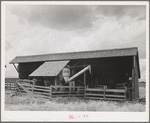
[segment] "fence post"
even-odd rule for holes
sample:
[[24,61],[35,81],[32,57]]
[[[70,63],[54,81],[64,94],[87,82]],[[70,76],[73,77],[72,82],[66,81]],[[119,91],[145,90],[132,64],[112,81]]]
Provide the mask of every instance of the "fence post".
[[125,95],[124,95],[126,100],[127,96],[126,94],[127,92],[127,87],[125,87]]
[[104,97],[102,98],[106,99],[105,98],[106,86],[104,86]]
[[71,86],[69,86],[69,98],[70,96]]
[[18,93],[18,86],[17,82],[15,82],[16,94]]
[[11,81],[10,83],[10,91],[11,89]]
[[52,84],[50,87],[50,100],[52,96]]
[[5,82],[5,87],[7,90],[7,82]]
[[80,86],[78,89],[76,86],[77,92],[77,94],[79,94]]
[[86,85],[84,85],[84,98],[86,98]]
[[34,85],[32,85],[32,92],[33,94],[33,89]]

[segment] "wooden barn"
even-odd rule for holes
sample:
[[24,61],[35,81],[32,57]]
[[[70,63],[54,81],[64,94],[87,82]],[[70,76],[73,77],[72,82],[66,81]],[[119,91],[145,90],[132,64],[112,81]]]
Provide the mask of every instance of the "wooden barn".
[[90,51],[78,52],[64,53],[46,54],[42,55],[22,56],[17,56],[9,63],[14,65],[19,74],[19,80],[33,80],[35,85],[39,86],[50,87],[50,86],[55,87],[63,87],[58,91],[64,91],[66,87],[71,87],[73,92],[78,87],[83,87],[83,95],[85,98],[102,99],[122,99],[137,100],[139,97],[139,83],[138,79],[140,78],[140,72],[139,61],[138,50],[135,46],[134,48],[124,48],[120,49],[102,50]]

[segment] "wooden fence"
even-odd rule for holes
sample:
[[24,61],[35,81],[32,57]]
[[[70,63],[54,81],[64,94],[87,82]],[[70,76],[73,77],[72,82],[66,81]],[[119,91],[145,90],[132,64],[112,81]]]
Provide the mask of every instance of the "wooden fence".
[[70,86],[51,86],[49,87],[39,86],[24,84],[20,84],[22,85],[18,85],[17,89],[17,93],[20,93],[22,95],[27,94],[31,97],[38,98],[44,98],[49,99],[53,97],[82,97],[90,99],[96,99],[113,100],[126,100],[126,89],[112,89],[102,88],[104,89],[87,88],[84,91],[84,87],[82,86],[68,87]]
[[24,95],[28,94],[30,97],[35,98],[45,98],[49,99],[51,95],[51,88],[50,87],[38,86],[26,84],[22,84],[18,83],[16,90],[16,93],[19,94]]
[[105,85],[103,88],[95,88],[97,89],[93,88],[87,88],[86,87],[84,97],[86,98],[93,99],[97,99],[112,100],[126,100],[127,95],[126,97],[127,90],[126,88],[124,89],[107,89]]
[[16,87],[14,82],[5,82],[5,89],[12,90],[16,89],[14,88]]
[[16,93],[18,94],[25,95],[23,94],[28,94],[30,97],[35,98],[44,98],[49,99],[53,97],[75,97],[73,96],[78,97],[83,97],[83,87],[79,86],[72,87],[66,86],[52,86],[48,87],[40,86],[25,84],[21,84],[19,82],[16,89]]
[[52,90],[55,90],[53,91],[52,92],[52,97],[58,97],[56,96],[67,97],[83,97],[84,89],[84,87],[82,86],[77,86],[73,87],[67,86],[51,86]]
[[[28,80],[20,80],[16,82],[16,94],[22,94],[20,95],[28,94],[30,97],[35,98],[43,98],[50,99],[54,97],[82,97],[90,99],[96,99],[113,100],[126,100],[127,98],[127,89],[107,89],[107,87],[105,86],[100,87],[96,88],[85,88],[85,86],[74,86],[76,87],[68,86],[52,86],[48,87],[42,86],[33,85],[33,82]],[[12,87],[12,85],[9,86]]]

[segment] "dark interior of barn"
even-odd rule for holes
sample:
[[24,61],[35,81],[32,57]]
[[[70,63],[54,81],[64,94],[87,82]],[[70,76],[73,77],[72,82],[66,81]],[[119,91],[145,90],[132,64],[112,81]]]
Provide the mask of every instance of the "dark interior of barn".
[[[128,57],[130,56],[126,57],[120,57],[104,58],[94,59],[90,59],[74,60],[70,61],[68,65],[71,66],[71,71],[74,70],[75,72],[76,73],[84,68],[85,66],[90,65],[91,65],[91,75],[87,70],[86,73],[86,85],[90,88],[94,88],[98,85],[104,85],[108,87],[106,88],[111,88],[111,89],[115,88],[119,88],[116,86],[122,83],[123,83],[127,86],[131,86],[129,78],[132,77],[132,73],[133,61],[132,57]],[[83,85],[84,81],[84,74],[81,75],[75,79],[76,86],[81,85]],[[72,73],[71,75],[73,75]]]
[[[86,59],[70,60],[70,62],[66,65],[70,68],[71,74],[70,72],[70,77],[77,73],[87,66],[90,65],[91,65],[91,73],[88,71],[85,72],[85,74],[82,74],[74,79],[73,81],[75,81],[75,86],[82,86],[84,85],[84,81],[86,81],[86,86],[90,88],[94,88],[99,85],[104,85],[111,89],[118,88],[117,86],[122,83],[127,86],[131,86],[129,78],[132,77],[133,58],[129,56],[125,57],[116,57],[102,58]],[[41,65],[44,63],[42,62],[36,62],[34,63],[21,63],[18,68],[19,70],[19,78],[22,79],[32,79],[35,77],[29,77],[29,75]],[[38,85],[45,86],[55,85],[54,79],[56,78],[54,77],[36,77],[39,81]],[[68,85],[63,79],[62,85]],[[48,80],[48,84],[44,84],[44,80]]]
[[[65,68],[69,68],[70,72],[70,78],[78,73],[88,66],[90,66],[90,70],[88,70],[76,77],[71,82],[74,82],[74,85],[71,87],[78,87],[80,86],[88,88],[102,88],[106,87],[108,89],[125,89],[125,87],[129,88],[133,86],[131,79],[133,75],[132,76],[133,61],[133,57],[127,56],[125,57],[116,57],[102,58],[84,59],[70,60],[68,64],[65,65]],[[39,68],[44,62],[35,62],[31,63],[23,63],[19,64],[18,68],[19,72],[19,78],[21,79],[25,79],[34,80],[35,83],[33,83],[34,85],[51,87],[51,85],[56,87],[59,86],[70,86],[70,82],[69,82],[67,83],[63,77],[63,67],[62,69],[57,76],[29,76],[32,72]],[[102,95],[103,95],[103,91],[101,92],[96,92],[97,94]],[[113,92],[107,92],[108,95],[113,94],[115,93]],[[127,97],[127,98],[131,98],[131,92]],[[60,90],[56,88],[55,87],[56,92]],[[90,95],[95,93],[91,92],[90,91]],[[123,96],[121,92],[119,96]],[[61,92],[63,90],[61,89],[60,89]],[[88,92],[85,94],[89,94]]]
[[18,67],[19,74],[19,78],[22,79],[28,79],[30,74],[34,71],[41,65],[45,62],[32,62],[30,63],[19,63],[17,69]]

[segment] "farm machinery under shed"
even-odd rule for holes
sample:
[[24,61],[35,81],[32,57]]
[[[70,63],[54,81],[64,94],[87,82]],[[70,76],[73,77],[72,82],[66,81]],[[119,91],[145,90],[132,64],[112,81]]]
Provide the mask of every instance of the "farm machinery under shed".
[[[36,97],[44,97],[48,98],[60,96],[69,97],[76,96],[93,99],[118,100],[137,100],[139,97],[139,89],[138,80],[140,77],[139,61],[137,48],[127,48],[123,49],[104,50],[96,51],[91,51],[81,52],[67,53],[49,54],[43,55],[23,56],[17,57],[9,63],[14,64],[14,65],[19,74],[19,80],[17,81],[17,85],[19,92],[24,92],[29,94],[30,96],[34,97],[38,94],[40,94]],[[19,64],[16,68],[15,64]]]

